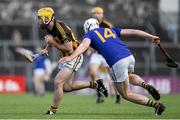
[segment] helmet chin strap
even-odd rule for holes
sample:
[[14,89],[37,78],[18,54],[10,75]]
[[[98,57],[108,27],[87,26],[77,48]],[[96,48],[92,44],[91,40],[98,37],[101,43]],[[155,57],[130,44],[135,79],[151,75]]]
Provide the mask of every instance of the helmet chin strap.
[[42,22],[46,25],[41,29],[45,29],[53,19],[54,17],[54,13],[51,18],[47,23],[44,21]]
[[46,22],[47,21],[42,22],[47,25],[52,21],[50,20]]

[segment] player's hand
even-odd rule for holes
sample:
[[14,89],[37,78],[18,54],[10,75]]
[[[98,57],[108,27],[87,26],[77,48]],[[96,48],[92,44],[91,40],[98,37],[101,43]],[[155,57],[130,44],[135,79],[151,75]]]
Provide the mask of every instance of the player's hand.
[[158,44],[160,44],[160,38],[157,36],[152,36],[152,42]]
[[53,46],[55,45],[55,43],[54,39],[52,35],[47,35],[46,34],[45,39],[46,44]]
[[61,64],[72,61],[73,57],[72,59],[71,56],[66,56],[68,57],[64,57],[59,60],[60,65]]
[[46,49],[42,49],[40,52],[41,55],[47,55],[48,57],[48,50]]

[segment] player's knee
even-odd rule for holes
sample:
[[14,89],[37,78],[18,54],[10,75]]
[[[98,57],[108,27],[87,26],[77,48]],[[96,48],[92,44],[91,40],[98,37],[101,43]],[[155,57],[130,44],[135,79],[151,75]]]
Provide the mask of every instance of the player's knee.
[[125,99],[128,99],[129,97],[129,92],[124,92],[122,94],[121,92],[121,96]]
[[71,84],[64,84],[63,89],[64,92],[69,92],[73,90],[73,85]]
[[135,74],[130,74],[130,79],[141,79],[141,77]]
[[63,90],[64,92],[68,92],[72,91],[72,89],[69,85],[69,87],[64,87]]

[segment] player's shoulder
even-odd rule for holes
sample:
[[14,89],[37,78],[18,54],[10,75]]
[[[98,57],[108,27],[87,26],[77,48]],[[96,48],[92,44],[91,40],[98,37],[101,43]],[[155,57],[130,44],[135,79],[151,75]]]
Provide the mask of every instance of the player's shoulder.
[[91,36],[91,35],[93,31],[90,31],[86,33],[85,32],[84,36]]
[[56,19],[55,18],[55,22],[61,24],[65,24],[63,21]]
[[71,28],[64,22],[60,20],[56,20],[56,24],[55,22],[56,26],[56,27],[60,28],[64,28],[62,29],[66,31],[64,32],[71,31]]
[[57,25],[58,24],[62,26],[62,27],[66,26],[64,27],[68,27],[65,22],[64,22],[60,20],[55,20],[55,24]]
[[95,30],[90,30],[92,31],[88,31],[88,32],[84,34],[83,38],[91,38],[94,34],[93,35],[94,31]]
[[69,28],[66,24],[66,23],[60,20],[56,20],[56,25],[59,25],[64,28],[64,27],[68,27]]

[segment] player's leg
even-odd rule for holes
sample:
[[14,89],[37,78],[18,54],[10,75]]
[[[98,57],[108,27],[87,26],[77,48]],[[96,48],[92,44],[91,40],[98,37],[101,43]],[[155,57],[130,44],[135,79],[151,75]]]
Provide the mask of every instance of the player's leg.
[[83,59],[83,55],[82,57],[80,56],[79,56],[77,57],[73,60],[70,62],[63,64],[59,64],[59,71],[56,76],[54,82],[54,96],[52,105],[50,109],[46,114],[55,114],[59,105],[60,102],[63,96],[64,92],[63,87],[64,89],[64,85],[70,78],[71,80],[74,74],[74,67],[79,66],[77,65],[81,66]]
[[91,82],[85,81],[73,81],[73,77],[74,75],[73,73],[72,77],[67,80],[64,84],[63,88],[64,92],[69,92],[82,89],[87,88],[94,88],[94,90],[97,86],[96,81],[89,81]]
[[72,70],[72,69],[65,67],[57,74],[57,75],[54,82],[55,90],[54,94],[53,103],[50,109],[47,113],[48,114],[55,114],[62,99],[64,91],[67,92],[68,92],[81,89],[86,88],[90,88],[97,89],[99,91],[103,92],[105,95],[106,97],[107,91],[106,92],[105,87],[101,84],[103,83],[99,83],[99,80],[95,81],[85,82],[72,82],[72,78],[74,74]]
[[121,100],[121,97],[119,93],[116,89],[116,88],[112,82],[111,78],[112,79],[110,76],[110,75],[109,71],[107,75],[106,73],[106,80],[108,81],[109,89],[108,89],[110,94],[114,95],[115,93],[115,102],[116,104],[120,104]]
[[33,76],[33,86],[35,95],[39,95],[40,92],[39,91],[40,84],[39,77],[40,76]]
[[134,93],[130,91],[129,86],[129,74],[127,73],[130,73],[134,71],[134,67],[135,61],[133,56],[129,56],[121,60],[116,63],[115,64],[111,69],[111,71],[113,78],[114,83],[116,88],[123,98],[134,103],[142,105],[149,106],[155,108],[156,114],[159,115],[164,111],[165,107],[164,105],[159,102],[151,100],[145,96],[143,95]]
[[33,78],[34,88],[36,95],[44,95],[45,93],[44,78],[44,74],[46,72],[42,69],[35,69],[33,72]]
[[[99,58],[100,55],[96,53],[93,53],[91,56],[90,61],[90,65],[89,66],[91,79],[92,81],[96,81],[97,80],[101,78],[98,76],[99,69],[101,65],[101,62]],[[97,92],[97,98],[96,102],[99,103],[105,102],[104,101],[104,99],[100,92]]]
[[50,108],[50,110],[45,114],[55,114],[58,108],[59,104],[62,99],[64,93],[63,88],[63,86],[65,82],[68,78],[72,76],[73,73],[69,71],[69,69],[65,67],[61,69],[57,74],[54,81],[54,95],[52,105]]
[[116,82],[114,83],[116,88],[123,98],[127,100],[138,104],[145,105],[146,105],[149,99],[146,97],[142,95],[138,94],[132,93],[129,88],[129,81],[128,77],[124,80],[126,81],[120,82]]
[[[65,82],[64,86],[64,90],[68,92],[70,91],[77,90],[85,88],[97,88],[97,81],[93,80],[95,81],[85,82],[87,81],[72,81],[73,76],[70,77],[72,78],[70,78]],[[68,68],[69,68],[70,72],[74,72],[78,70],[80,67],[83,61],[83,57],[81,54],[78,58],[77,56],[78,61],[73,61],[68,64],[64,65]]]
[[39,90],[38,90],[40,95],[42,96],[45,95],[45,91],[46,93],[45,88],[44,77],[42,76],[40,80],[39,78],[40,85],[39,83],[40,87],[39,85]]
[[55,114],[59,105],[60,102],[63,96],[63,92],[66,91],[70,91],[77,90],[85,88],[93,88],[99,90],[97,91],[101,91],[106,97],[108,95],[107,91],[102,83],[98,81],[85,82],[77,84],[72,84],[72,78],[74,75],[74,71],[77,71],[81,65],[82,64],[83,56],[81,56],[83,55],[79,56],[72,61],[64,64],[62,65],[60,65],[60,70],[56,76],[55,79],[54,83],[55,89],[54,87],[55,91],[54,94],[53,103],[50,109],[46,114]]
[[165,108],[165,106],[161,103],[159,101],[155,101],[151,100],[145,96],[143,95],[137,94],[130,91],[129,86],[129,82],[128,77],[127,77],[124,82],[120,82],[114,83],[117,89],[123,98],[134,103],[142,105],[151,107],[155,108],[155,112],[157,115],[161,115]]
[[98,63],[90,63],[90,73],[92,81],[96,81],[96,80],[100,79],[98,75],[98,70],[100,66],[100,64]]
[[[92,81],[88,82],[78,81],[72,82],[72,81],[71,77],[70,79],[67,80],[69,81],[66,81],[65,85],[69,87],[65,87],[66,89],[66,91],[70,91],[77,90],[85,88],[92,88],[97,89],[97,91],[102,93],[107,97],[108,94],[107,91],[101,81],[102,80],[97,78],[97,80],[96,81]],[[65,65],[66,67],[71,68],[72,72],[77,71],[80,67],[83,61],[83,55],[78,56],[77,58],[79,61],[74,60],[68,64]]]
[[160,92],[159,94],[158,90],[156,90],[153,86],[149,84],[144,82],[144,81],[141,77],[136,74],[131,74],[130,73],[129,78],[130,83],[136,86],[138,86],[142,87],[148,91],[153,97],[155,100],[159,100],[160,98]]
[[120,104],[121,100],[121,97],[118,91],[117,91],[116,87],[114,87],[116,98],[115,104],[116,102],[116,104]]

